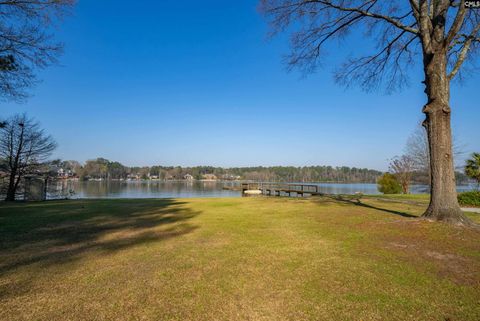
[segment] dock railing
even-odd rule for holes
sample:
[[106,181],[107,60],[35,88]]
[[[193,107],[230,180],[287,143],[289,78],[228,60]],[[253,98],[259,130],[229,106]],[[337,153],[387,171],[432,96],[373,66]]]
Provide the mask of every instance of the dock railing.
[[262,194],[270,195],[281,192],[289,194],[291,193],[304,194],[319,195],[323,194],[319,192],[319,186],[311,184],[291,183],[280,183],[258,182],[252,183],[242,183],[242,191],[253,190],[258,190],[262,191]]

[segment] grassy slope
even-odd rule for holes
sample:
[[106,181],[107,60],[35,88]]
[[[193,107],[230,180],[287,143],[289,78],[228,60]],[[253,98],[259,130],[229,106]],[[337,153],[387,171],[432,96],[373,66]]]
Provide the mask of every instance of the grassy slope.
[[0,320],[339,320],[480,320],[480,232],[441,224],[420,221],[407,216],[420,214],[424,207],[417,205],[368,200],[361,206],[346,202],[316,199],[307,200],[280,198],[238,198],[232,199],[67,201],[32,204],[0,204]]

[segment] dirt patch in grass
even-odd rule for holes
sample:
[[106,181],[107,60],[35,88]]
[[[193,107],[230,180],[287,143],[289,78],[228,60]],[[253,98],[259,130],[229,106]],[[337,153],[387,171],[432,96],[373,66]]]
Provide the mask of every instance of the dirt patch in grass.
[[[408,220],[400,219],[387,222],[366,222],[362,227],[366,232],[377,235],[376,243],[380,247],[385,248],[387,252],[396,252],[399,257],[420,270],[430,270],[441,278],[446,278],[459,285],[480,286],[480,230],[471,228],[452,226],[446,224],[414,219]],[[415,209],[411,213],[416,213]]]

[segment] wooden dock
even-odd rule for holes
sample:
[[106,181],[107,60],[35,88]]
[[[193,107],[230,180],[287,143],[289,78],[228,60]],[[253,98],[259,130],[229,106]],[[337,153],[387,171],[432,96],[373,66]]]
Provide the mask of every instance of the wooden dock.
[[347,194],[328,194],[319,191],[319,186],[311,184],[285,183],[274,183],[252,182],[246,182],[239,185],[224,186],[223,189],[228,190],[241,191],[243,195],[255,195],[255,194],[267,196],[303,197],[308,196],[319,196],[331,198],[336,200],[360,203],[363,196],[363,193]]
[[278,183],[260,183],[242,183],[240,188],[243,194],[249,191],[260,191],[262,195],[271,196],[290,196],[288,197],[296,196],[296,197],[325,195],[319,191],[319,186],[310,184],[300,184]]

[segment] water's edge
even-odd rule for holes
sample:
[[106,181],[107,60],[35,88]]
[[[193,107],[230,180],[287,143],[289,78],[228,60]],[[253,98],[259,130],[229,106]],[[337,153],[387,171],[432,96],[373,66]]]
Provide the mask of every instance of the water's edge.
[[[112,199],[119,198],[201,198],[224,197],[240,197],[242,192],[229,190],[224,190],[224,186],[239,183],[237,182],[205,181],[195,181],[191,182],[183,181],[74,181],[60,181],[49,188],[49,199],[61,198],[88,199],[108,198]],[[304,183],[306,184],[319,186],[319,191],[328,194],[352,194],[356,193],[371,194],[381,194],[378,190],[376,184],[364,183]],[[410,188],[412,194],[428,193],[428,186],[420,185],[414,185]],[[456,189],[460,192],[474,189],[474,184],[459,186]]]

